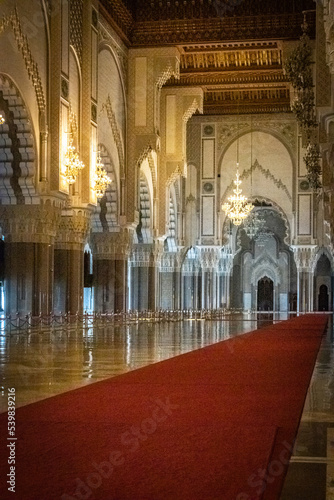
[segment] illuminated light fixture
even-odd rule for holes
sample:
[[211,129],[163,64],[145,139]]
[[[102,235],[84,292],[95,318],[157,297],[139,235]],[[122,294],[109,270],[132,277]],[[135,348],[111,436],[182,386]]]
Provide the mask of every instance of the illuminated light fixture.
[[236,187],[232,192],[236,193],[228,198],[228,202],[222,205],[222,210],[226,212],[226,215],[230,218],[234,225],[239,226],[247,217],[253,208],[252,204],[248,202],[247,198],[243,195],[241,195],[242,191],[239,186],[240,186],[241,182],[238,168],[239,164],[237,164],[236,180],[233,181]]
[[97,158],[96,169],[94,177],[94,184],[93,188],[96,194],[97,198],[102,198],[109,184],[112,182],[107,173],[101,160],[100,151]]
[[82,161],[80,161],[78,154],[75,149],[73,145],[73,138],[71,137],[65,153],[64,158],[63,165],[65,169],[64,176],[69,184],[73,184],[75,182],[80,170],[84,169],[84,165]]
[[226,212],[227,217],[232,221],[234,225],[239,226],[247,217],[253,208],[253,204],[248,202],[247,198],[243,195],[241,195],[242,191],[239,186],[243,182],[240,180],[239,169],[239,109],[238,112],[238,126],[237,149],[237,163],[236,180],[233,181],[236,187],[233,191],[235,193],[227,199],[229,201],[222,205],[222,210]]
[[0,125],[3,125],[5,123],[5,119],[1,113],[0,115]]
[[264,218],[263,218],[262,214],[260,214],[256,211],[252,211],[246,219],[243,224],[243,228],[245,232],[250,239],[254,239],[257,235],[257,234],[262,232],[264,228],[266,223]]

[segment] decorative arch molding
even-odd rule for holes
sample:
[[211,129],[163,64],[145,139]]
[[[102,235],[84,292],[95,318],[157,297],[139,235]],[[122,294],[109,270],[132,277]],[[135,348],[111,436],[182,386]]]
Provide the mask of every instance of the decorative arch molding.
[[75,60],[79,78],[80,86],[80,92],[81,94],[82,82],[82,72],[80,60],[79,56],[75,47],[76,46],[70,45],[69,48],[70,48],[70,52],[72,53]]
[[[98,51],[98,55],[104,50],[108,51],[111,55],[113,59],[116,66],[122,90],[122,94],[124,105],[125,111],[127,108],[127,96],[126,81],[127,77],[126,64],[125,59],[121,55],[121,51],[113,41],[109,35],[107,39],[102,39],[99,44]],[[128,114],[124,113],[125,117],[125,125],[127,119],[127,115]]]
[[105,110],[106,112],[111,129],[116,146],[118,154],[120,167],[120,176],[123,177],[125,173],[124,147],[124,146],[120,130],[117,121],[115,113],[114,113],[110,96],[108,95],[106,102],[102,104],[101,112]]
[[200,103],[197,98],[194,98],[191,105],[188,108],[184,113],[182,119],[185,125],[186,125],[189,119],[197,110],[201,113],[203,112],[203,99]]
[[125,50],[122,49],[121,44],[121,40],[119,44],[116,39],[117,37],[115,33],[110,33],[111,27],[103,17],[104,16],[99,16],[99,53],[103,50],[109,50],[113,57],[119,73],[123,91],[123,96],[125,100],[127,92],[126,93],[127,71],[127,59]]
[[9,76],[0,74],[0,107],[5,117],[5,123],[0,126],[2,130],[0,141],[0,195],[3,204],[31,204],[36,203],[37,194],[35,187],[35,183],[37,175],[36,168],[36,149],[31,122],[28,111],[17,87]]
[[[249,169],[243,171],[243,172],[240,176],[240,180],[245,180],[250,176],[253,171],[257,170],[261,172],[265,178],[271,180],[276,187],[284,191],[290,202],[292,202],[292,197],[288,190],[286,186],[281,179],[277,179],[270,171],[269,169],[264,169],[259,163],[257,158]],[[232,192],[234,181],[233,180],[226,189],[221,199],[226,199],[228,192]]]
[[92,216],[92,228],[93,232],[112,232],[119,224],[119,203],[117,179],[113,163],[109,152],[103,144],[99,144],[98,147],[101,156],[101,160],[104,165],[104,167],[112,181],[109,185],[104,195],[97,204],[97,205]]
[[332,139],[330,136],[332,131],[330,129],[330,125],[334,125],[334,113],[331,112],[331,113],[324,114],[321,118],[321,122],[323,123],[323,127],[326,133],[326,138],[327,140],[322,141],[324,142],[331,142],[333,141],[327,139]]
[[286,231],[286,235],[284,239],[284,242],[288,245],[290,245],[291,237],[291,227],[287,216],[284,210],[277,203],[270,199],[262,196],[255,196],[250,198],[251,203],[252,202],[256,202],[263,203],[267,205],[271,205],[273,206],[264,207],[270,210],[271,208],[273,209],[279,214],[283,221],[285,226]]
[[37,64],[32,56],[27,37],[23,33],[21,23],[16,6],[14,10],[11,14],[2,18],[0,22],[0,35],[6,28],[11,27],[19,52],[21,52],[28,75],[29,79],[30,79],[35,90],[36,100],[40,114],[45,116],[46,108],[46,102],[42,83]]
[[165,69],[159,74],[155,82],[155,85],[158,91],[160,91],[164,84],[172,77],[176,79],[180,79],[180,61],[176,60],[174,69],[171,63],[169,63]]
[[185,176],[184,173],[184,169],[183,172],[178,164],[177,166],[171,175],[167,180],[166,185],[168,187],[172,185],[179,179],[183,176]]
[[267,255],[262,258],[257,262],[253,265],[251,276],[251,284],[256,288],[258,281],[266,276],[272,280],[275,286],[281,284],[281,273],[279,268],[275,262]]
[[[263,203],[268,206],[262,207],[269,210],[272,209],[277,212],[282,219],[284,223],[286,231],[286,235],[283,242],[290,246],[291,236],[291,227],[288,219],[286,214],[282,208],[275,202],[268,198],[261,196],[254,196],[250,198],[249,197],[249,201],[254,203],[255,202]],[[229,240],[230,233],[229,229],[230,225],[230,220],[226,217],[225,217],[222,229],[223,238],[227,243]]]
[[146,172],[147,179],[152,183],[151,195],[152,199],[156,196],[157,182],[157,154],[155,150],[149,145],[147,145],[140,154],[136,163],[140,170],[143,170],[146,160],[150,174],[148,176],[148,172]]
[[152,243],[152,233],[151,229],[152,213],[152,208],[149,184],[144,170],[140,170],[139,179],[139,222],[137,226],[136,231],[134,234],[134,243],[148,244]]
[[330,263],[332,271],[334,268],[334,259],[332,254],[326,247],[322,247],[320,248],[319,248],[313,260],[312,261],[312,272],[314,273],[316,269],[317,264],[321,256],[323,255],[327,257]]
[[286,124],[286,116],[285,120],[281,122],[268,121],[262,124],[260,120],[254,122],[249,120],[242,122],[233,121],[232,123],[224,123],[219,130],[219,136],[220,138],[219,143],[221,150],[220,157],[218,161],[218,165],[221,165],[224,156],[226,152],[232,144],[243,136],[251,133],[260,132],[271,136],[278,140],[286,149],[290,157],[292,164],[295,165],[296,161],[295,152],[297,137],[296,133],[291,131],[290,124]]

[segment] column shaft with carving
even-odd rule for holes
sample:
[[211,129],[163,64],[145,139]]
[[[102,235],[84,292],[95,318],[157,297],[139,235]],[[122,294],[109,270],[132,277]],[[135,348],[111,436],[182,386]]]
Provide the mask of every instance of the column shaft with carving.
[[54,308],[56,313],[64,312],[72,314],[83,313],[83,307],[84,267],[83,263],[84,255],[84,247],[90,226],[90,212],[82,210],[73,210],[64,211],[61,220],[56,244],[55,255],[55,303]]

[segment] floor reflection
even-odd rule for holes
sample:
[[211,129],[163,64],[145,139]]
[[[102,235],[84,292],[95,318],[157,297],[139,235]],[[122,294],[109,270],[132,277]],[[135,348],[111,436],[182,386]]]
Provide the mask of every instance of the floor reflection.
[[[181,322],[150,323],[146,321],[127,324],[113,324],[108,327],[83,329],[67,328],[62,330],[15,334],[0,337],[0,369],[3,387],[15,387],[17,396],[17,406],[21,406],[74,388],[172,357],[255,329],[259,326],[265,325],[268,321],[240,317],[240,319],[227,321],[185,320]],[[6,401],[1,398],[0,411],[6,411]]]

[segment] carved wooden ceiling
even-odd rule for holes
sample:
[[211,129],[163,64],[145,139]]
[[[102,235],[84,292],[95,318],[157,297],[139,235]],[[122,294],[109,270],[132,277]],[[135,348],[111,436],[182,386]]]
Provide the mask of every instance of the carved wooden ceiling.
[[180,53],[180,79],[171,78],[165,85],[170,86],[201,86],[204,91],[204,114],[215,114],[285,112],[290,111],[290,100],[289,85],[283,73],[283,51],[285,44],[298,39],[302,32],[301,26],[306,19],[311,39],[315,34],[315,5],[314,0],[118,0],[100,0],[101,7],[112,21],[126,44],[130,47],[177,46]]

